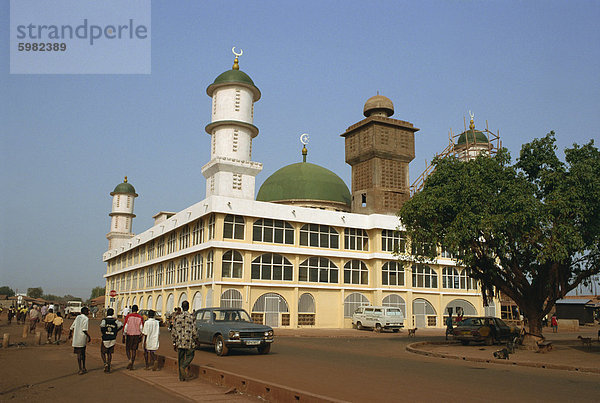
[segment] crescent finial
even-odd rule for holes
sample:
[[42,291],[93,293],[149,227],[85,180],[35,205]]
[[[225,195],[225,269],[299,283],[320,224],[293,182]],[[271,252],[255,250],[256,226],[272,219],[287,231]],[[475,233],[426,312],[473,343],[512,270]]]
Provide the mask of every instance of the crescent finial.
[[307,133],[305,133],[301,135],[300,138],[301,143],[304,145],[308,144],[309,140],[309,134]]
[[232,53],[237,57],[241,56],[243,53],[243,49],[240,49],[239,53],[238,54],[235,50],[236,46],[232,47]]

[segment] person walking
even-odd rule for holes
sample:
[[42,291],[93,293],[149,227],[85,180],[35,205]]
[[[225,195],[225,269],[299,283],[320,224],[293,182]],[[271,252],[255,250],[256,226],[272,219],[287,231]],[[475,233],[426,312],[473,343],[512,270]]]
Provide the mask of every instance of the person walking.
[[145,369],[148,370],[152,367],[153,372],[154,371],[158,370],[158,361],[155,353],[159,347],[159,322],[155,318],[155,310],[148,310],[148,319],[145,321],[142,332],[144,336],[144,349]]
[[178,352],[179,380],[184,381],[190,379],[189,368],[188,368],[194,358],[195,348],[195,342],[194,342],[196,331],[192,315],[188,312],[189,308],[189,301],[183,301],[182,306],[183,312],[177,315],[174,320],[172,334],[174,350]]
[[448,336],[451,335],[453,335],[453,319],[451,313],[446,320],[446,335],[445,333],[446,340],[448,340]]
[[59,345],[61,340],[64,320],[62,316],[61,312],[57,312],[55,317],[53,321],[54,329],[54,342],[58,345]]
[[104,365],[104,373],[110,373],[111,367],[112,356],[116,342],[117,333],[123,328],[123,323],[121,322],[115,317],[113,308],[107,308],[107,316],[103,318],[100,324],[100,329],[102,334],[101,355]]
[[557,333],[558,326],[558,322],[556,314],[554,314],[551,318],[551,325],[553,333]]
[[41,313],[37,306],[34,305],[29,313],[30,321],[30,326],[29,331],[30,333],[34,333],[36,329],[37,323],[40,321],[41,317]]
[[81,307],[81,314],[77,316],[71,326],[68,338],[72,340],[72,345],[74,349],[74,352],[77,356],[79,370],[78,374],[81,375],[87,373],[85,361],[86,344],[92,340],[88,333],[88,329],[89,317],[88,319],[89,309],[86,307]]
[[54,329],[54,323],[53,323],[56,316],[54,313],[52,308],[49,308],[47,313],[45,317],[44,316],[45,329],[47,333],[47,343],[51,343]]
[[141,334],[143,327],[143,320],[142,316],[138,314],[138,305],[133,305],[131,309],[133,311],[124,318],[124,334],[126,346],[126,352],[129,362],[126,369],[133,370],[135,360],[138,347],[141,340]]

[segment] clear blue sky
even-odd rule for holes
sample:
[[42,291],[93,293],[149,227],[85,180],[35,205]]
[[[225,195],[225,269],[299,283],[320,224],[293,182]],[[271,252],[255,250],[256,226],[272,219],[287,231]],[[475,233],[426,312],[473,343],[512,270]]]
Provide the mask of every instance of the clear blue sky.
[[153,224],[151,216],[160,210],[178,211],[204,198],[205,182],[200,169],[208,160],[210,139],[203,129],[210,119],[210,100],[204,91],[219,73],[232,68],[231,46],[244,48],[240,64],[264,94],[255,107],[255,123],[261,130],[253,145],[253,159],[265,165],[257,180],[257,187],[278,168],[301,159],[298,135],[310,132],[309,161],[328,167],[350,184],[350,167],[344,163],[344,144],[339,135],[350,125],[361,119],[364,102],[378,91],[395,102],[395,118],[412,122],[420,130],[416,135],[416,157],[410,166],[411,180],[418,176],[432,156],[447,146],[449,130],[462,131],[463,117],[473,110],[478,129],[488,120],[490,129],[499,130],[503,143],[516,157],[521,144],[555,129],[559,148],[600,138],[600,1],[299,1],[152,1],[152,75],[9,75],[9,1],[0,2],[0,142],[1,159],[0,284],[21,290],[41,285],[46,293],[88,297],[93,286],[104,285],[101,255],[106,249],[112,189],[127,175],[140,196],[136,199],[134,232],[141,232]]

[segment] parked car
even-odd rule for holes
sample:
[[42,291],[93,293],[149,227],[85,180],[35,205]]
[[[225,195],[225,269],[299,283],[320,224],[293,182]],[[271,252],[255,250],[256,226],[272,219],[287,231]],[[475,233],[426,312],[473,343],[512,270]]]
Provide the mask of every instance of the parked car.
[[80,301],[68,301],[67,304],[65,311],[65,316],[68,317],[72,318],[77,316],[81,314],[82,302]]
[[404,316],[402,310],[397,307],[371,306],[361,306],[353,313],[352,320],[353,326],[360,330],[364,328],[371,328],[376,331],[380,331],[384,329],[390,329],[397,333],[404,325]]
[[508,341],[513,339],[519,335],[520,329],[507,325],[502,319],[494,317],[471,317],[463,320],[457,327],[453,329],[453,334],[455,339],[460,340],[463,345],[467,345],[472,341],[483,342],[487,345],[491,345],[498,342]]
[[271,327],[260,324],[253,323],[250,317],[246,311],[242,309],[232,308],[204,308],[194,312],[196,321],[197,337],[197,342],[201,344],[213,345],[217,355],[222,356],[226,356],[231,348],[257,348],[260,354],[268,354],[274,339],[274,333]]
[[[148,318],[148,311],[150,311],[146,309],[142,309],[138,312],[142,317],[145,322]],[[164,326],[163,320],[162,319],[160,313],[159,313],[155,311],[155,314],[154,319],[155,319],[159,322],[159,326]]]

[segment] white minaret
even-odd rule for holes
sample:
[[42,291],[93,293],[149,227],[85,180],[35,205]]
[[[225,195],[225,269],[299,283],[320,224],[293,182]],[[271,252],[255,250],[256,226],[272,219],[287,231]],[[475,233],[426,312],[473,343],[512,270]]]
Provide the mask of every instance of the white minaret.
[[134,187],[127,181],[127,176],[124,177],[124,182],[116,186],[114,191],[109,194],[113,196],[112,209],[110,214],[111,220],[110,231],[106,236],[109,241],[109,250],[117,248],[124,244],[128,240],[134,236],[132,229],[132,221],[135,216],[134,212],[134,200],[138,195],[135,191]]
[[261,93],[248,75],[239,70],[238,58],[243,52],[235,53],[235,46],[232,50],[235,56],[233,68],[219,75],[207,89],[207,93],[212,99],[212,118],[210,124],[206,126],[206,131],[211,137],[211,160],[202,167],[202,172],[207,181],[206,186],[206,196],[216,195],[240,198],[253,200],[255,196],[255,177],[262,169],[262,164],[251,160],[252,144],[252,139],[258,135],[259,130],[253,123],[254,102],[260,99]]

